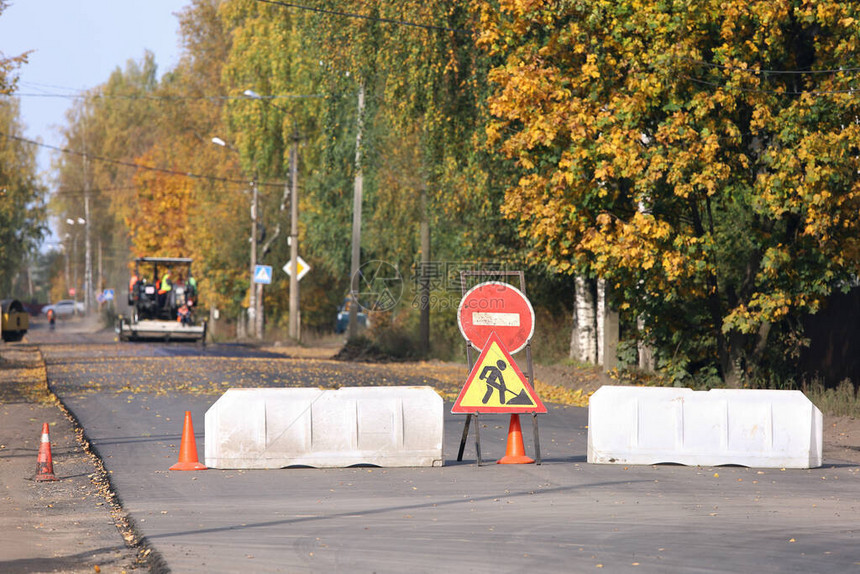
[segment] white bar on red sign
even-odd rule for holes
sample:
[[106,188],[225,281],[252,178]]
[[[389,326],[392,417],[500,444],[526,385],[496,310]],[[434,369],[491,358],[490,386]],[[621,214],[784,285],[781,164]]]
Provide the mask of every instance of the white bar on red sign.
[[472,324],[478,326],[503,326],[516,327],[520,326],[520,314],[516,313],[481,312],[474,312],[472,315]]

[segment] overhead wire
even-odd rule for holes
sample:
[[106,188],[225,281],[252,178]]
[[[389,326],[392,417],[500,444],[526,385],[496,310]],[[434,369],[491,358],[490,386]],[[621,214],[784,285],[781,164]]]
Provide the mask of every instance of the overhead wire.
[[[7,97],[56,98],[71,99],[117,99],[136,100],[169,101],[203,100],[212,101],[249,100],[254,99],[243,95],[235,96],[218,95],[214,96],[167,96],[132,94],[96,94],[86,93],[68,94],[46,93],[13,93],[0,95]],[[256,99],[274,100],[279,99],[313,99],[317,98],[324,99],[331,97],[323,94],[288,94],[284,95],[262,96]]]
[[[831,75],[839,73],[845,73],[853,76],[860,71],[860,67],[852,67],[833,69],[785,70],[760,69],[726,65],[688,58],[672,57],[677,61],[686,62],[714,69],[735,72],[741,72],[763,77],[764,80],[769,80],[773,77],[781,75],[793,76],[806,75],[810,76]],[[694,83],[731,91],[751,93],[757,93],[775,95],[798,96],[804,95],[817,96],[852,95],[860,92],[860,88],[854,88],[823,90],[810,89],[806,90],[792,89],[778,89],[751,87],[732,86],[691,76],[680,72],[679,77]]]
[[779,95],[790,95],[797,96],[802,95],[821,96],[844,95],[852,95],[860,92],[860,88],[856,89],[838,90],[779,90],[759,88],[747,88],[736,86],[728,86],[691,77],[680,75],[685,79],[697,84],[706,85],[717,88],[733,91]]
[[741,71],[769,75],[800,75],[804,74],[809,75],[842,73],[853,73],[860,72],[860,67],[837,68],[831,69],[790,70],[781,70],[765,69],[749,68],[719,64],[691,58],[681,57],[672,57],[678,61],[683,61],[691,63],[703,65],[707,67],[731,71]]
[[65,197],[82,197],[89,193],[103,193],[123,191],[130,191],[138,189],[136,186],[119,186],[115,187],[94,187],[87,190],[83,189],[78,189],[66,188],[60,187],[55,192],[61,194]]
[[[95,155],[79,151],[43,143],[6,133],[0,131],[0,136],[15,141],[67,154],[105,163],[143,170],[209,181],[233,184],[248,185],[249,180],[240,180],[205,174],[200,174],[138,163]],[[276,187],[280,189],[284,182],[255,182],[256,187]]]

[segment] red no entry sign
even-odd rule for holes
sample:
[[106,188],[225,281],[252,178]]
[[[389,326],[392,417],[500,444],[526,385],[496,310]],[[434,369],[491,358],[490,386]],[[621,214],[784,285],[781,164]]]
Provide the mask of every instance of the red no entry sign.
[[509,284],[500,282],[487,282],[476,285],[466,293],[460,303],[458,310],[458,325],[463,337],[479,350],[483,349],[491,333],[495,333],[506,349],[513,354],[523,349],[533,336],[535,319],[534,311],[530,302],[521,291]]

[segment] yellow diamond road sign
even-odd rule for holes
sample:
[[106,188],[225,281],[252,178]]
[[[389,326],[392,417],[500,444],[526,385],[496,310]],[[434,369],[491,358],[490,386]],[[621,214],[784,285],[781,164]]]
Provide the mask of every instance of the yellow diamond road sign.
[[546,413],[547,410],[494,331],[488,339],[452,409],[451,413]]
[[[299,256],[297,258],[297,262],[298,272],[297,279],[300,280],[310,271],[311,267]],[[291,263],[289,260],[282,268],[287,275],[291,275]]]

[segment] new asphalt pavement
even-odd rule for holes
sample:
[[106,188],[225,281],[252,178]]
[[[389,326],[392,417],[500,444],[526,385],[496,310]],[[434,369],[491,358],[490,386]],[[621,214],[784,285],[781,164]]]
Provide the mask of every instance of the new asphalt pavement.
[[[77,344],[43,345],[50,385],[81,424],[109,472],[114,487],[134,525],[158,555],[161,570],[182,573],[241,572],[595,572],[754,572],[843,573],[860,571],[860,470],[856,465],[829,460],[820,469],[794,470],[718,467],[590,465],[586,461],[587,409],[550,405],[549,413],[539,417],[542,465],[493,465],[505,452],[508,415],[480,417],[483,466],[476,465],[474,436],[470,434],[463,461],[456,460],[465,417],[445,414],[445,466],[437,468],[378,468],[168,471],[178,458],[184,411],[191,411],[201,460],[204,452],[203,415],[226,387],[317,384],[330,378],[374,385],[373,370],[329,361],[310,362],[266,355],[244,347],[112,343],[82,340]],[[522,417],[526,452],[535,456],[530,416]]]

